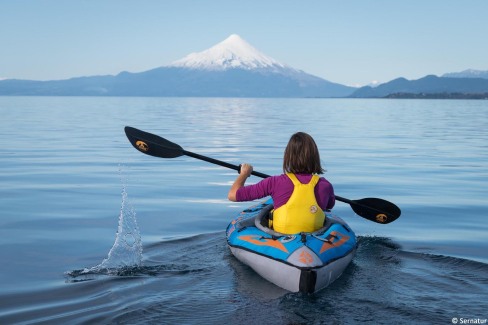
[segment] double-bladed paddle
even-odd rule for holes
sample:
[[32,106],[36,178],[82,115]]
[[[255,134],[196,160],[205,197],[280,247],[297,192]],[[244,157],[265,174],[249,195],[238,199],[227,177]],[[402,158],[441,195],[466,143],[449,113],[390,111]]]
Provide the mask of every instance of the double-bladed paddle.
[[[161,158],[176,158],[184,155],[208,162],[238,171],[240,171],[240,166],[228,163],[208,157],[184,150],[181,146],[156,135],[136,129],[136,128],[125,126],[125,132],[130,142],[136,149],[145,154]],[[365,198],[358,200],[351,200],[335,195],[336,200],[349,204],[355,213],[364,218],[371,221],[383,224],[389,223],[397,219],[401,215],[401,211],[398,206],[388,201],[377,198]],[[271,176],[253,170],[252,175],[264,178]]]

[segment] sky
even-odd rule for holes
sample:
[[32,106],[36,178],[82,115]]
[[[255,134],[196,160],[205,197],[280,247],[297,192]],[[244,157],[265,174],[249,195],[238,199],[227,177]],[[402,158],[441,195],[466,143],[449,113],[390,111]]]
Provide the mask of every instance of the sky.
[[232,34],[237,34],[263,53],[283,63],[333,82],[354,86],[386,82],[399,77],[418,79],[430,74],[440,75],[469,69],[488,70],[488,0],[293,0],[76,0],[0,0],[0,79],[56,80],[82,76],[114,75],[123,71],[140,72],[167,65],[193,52],[202,51],[222,41]]

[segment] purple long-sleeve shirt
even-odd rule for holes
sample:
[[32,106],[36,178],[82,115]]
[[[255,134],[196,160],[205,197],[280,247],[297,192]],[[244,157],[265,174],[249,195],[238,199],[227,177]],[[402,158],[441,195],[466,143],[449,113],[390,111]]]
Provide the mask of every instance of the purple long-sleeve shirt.
[[[274,208],[276,209],[286,203],[292,194],[294,189],[294,186],[292,180],[285,174],[268,177],[256,184],[240,187],[236,193],[236,200],[240,202],[245,201],[249,201],[266,197],[267,196],[271,196],[274,202]],[[335,204],[335,199],[333,187],[329,181],[322,177],[321,177],[314,190],[317,202],[323,210],[332,209]],[[308,184],[313,176],[309,174],[296,174],[299,181],[303,184]]]

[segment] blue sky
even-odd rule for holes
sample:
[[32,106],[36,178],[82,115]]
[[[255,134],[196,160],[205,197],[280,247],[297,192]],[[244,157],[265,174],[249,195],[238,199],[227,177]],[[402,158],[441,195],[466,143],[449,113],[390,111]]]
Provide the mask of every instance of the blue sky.
[[440,74],[468,69],[488,70],[488,0],[482,0],[354,0],[319,1],[257,0],[140,0],[136,1],[116,0],[0,0],[0,78],[11,78],[41,80],[64,79],[77,76],[115,74],[122,71],[139,72],[166,65],[190,53],[204,50],[236,33],[262,52],[279,61],[334,82],[350,85],[365,85],[374,81],[385,82],[398,77],[417,79],[429,74]]

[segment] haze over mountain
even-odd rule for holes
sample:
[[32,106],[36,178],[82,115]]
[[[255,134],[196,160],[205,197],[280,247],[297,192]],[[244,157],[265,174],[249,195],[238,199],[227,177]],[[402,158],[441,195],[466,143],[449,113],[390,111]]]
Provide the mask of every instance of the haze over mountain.
[[65,80],[48,81],[8,80],[0,81],[0,95],[82,95],[97,96],[183,96],[222,97],[345,97],[351,94],[356,88],[346,86],[331,82],[285,65],[262,53],[246,42],[240,36],[233,34],[223,41],[212,47],[201,52],[191,54],[169,65],[138,73],[123,72],[115,76],[102,76],[82,77]]
[[442,75],[442,77],[457,78],[479,78],[488,79],[488,71],[484,71],[471,69],[468,69],[463,71],[459,72],[446,73]]

